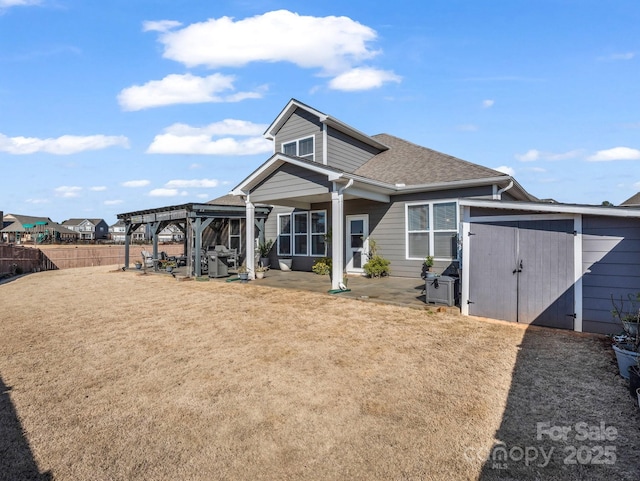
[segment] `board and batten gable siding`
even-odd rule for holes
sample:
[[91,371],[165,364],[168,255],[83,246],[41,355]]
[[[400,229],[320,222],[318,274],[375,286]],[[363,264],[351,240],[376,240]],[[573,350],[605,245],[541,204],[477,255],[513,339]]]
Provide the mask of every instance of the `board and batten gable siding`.
[[328,128],[328,139],[327,144],[328,158],[327,162],[329,166],[348,172],[353,172],[360,167],[374,156],[380,152],[379,150],[332,128]]
[[283,164],[279,169],[268,177],[251,191],[251,198],[252,202],[273,204],[277,204],[277,199],[293,199],[304,196],[329,193],[332,186],[326,176],[292,164]]
[[275,151],[282,153],[282,145],[300,139],[314,136],[314,161],[322,164],[323,154],[323,138],[322,140],[323,125],[316,116],[302,109],[298,108],[289,118],[276,135],[274,140],[275,144]]
[[625,301],[625,307],[629,307],[628,294],[635,296],[640,290],[640,219],[588,216],[583,216],[583,324],[583,330],[588,332],[609,333],[620,333],[623,327],[615,321],[611,313],[613,308],[611,296],[620,304],[621,296]]

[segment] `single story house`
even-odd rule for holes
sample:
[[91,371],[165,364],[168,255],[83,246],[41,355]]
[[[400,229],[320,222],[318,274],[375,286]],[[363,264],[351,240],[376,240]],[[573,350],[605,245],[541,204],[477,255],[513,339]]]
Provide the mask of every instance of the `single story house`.
[[[275,240],[271,265],[276,266],[278,257],[291,259],[293,269],[308,270],[319,257],[332,257],[332,289],[338,289],[344,274],[361,274],[373,239],[379,253],[391,262],[391,275],[419,278],[425,256],[434,256],[436,271],[459,275],[461,313],[527,323],[594,332],[616,332],[621,329],[611,320],[611,298],[640,291],[640,207],[582,206],[543,201],[530,194],[510,175],[411,143],[389,134],[367,135],[341,121],[292,98],[267,129],[264,136],[273,141],[275,153],[231,191],[245,204],[245,239],[247,252],[255,246],[257,205],[272,205],[260,235]],[[247,256],[246,263],[251,274],[255,268],[255,256]]]
[[78,238],[79,234],[53,221],[48,217],[43,217],[14,214],[5,214],[2,218],[2,223],[0,233],[2,242],[6,242],[19,244],[24,243],[75,242]]

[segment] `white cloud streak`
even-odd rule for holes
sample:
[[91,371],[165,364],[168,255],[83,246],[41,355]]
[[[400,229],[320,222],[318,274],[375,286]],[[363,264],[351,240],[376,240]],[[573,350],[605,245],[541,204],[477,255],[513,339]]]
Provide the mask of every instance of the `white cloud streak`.
[[369,90],[382,87],[386,83],[393,82],[400,83],[402,78],[390,71],[381,70],[373,68],[353,68],[333,78],[329,83],[329,88],[342,91],[356,91]]
[[584,151],[581,149],[577,149],[561,153],[545,152],[535,149],[531,149],[523,154],[516,154],[515,158],[521,162],[533,162],[538,160],[557,161],[573,159],[583,155]]
[[57,197],[68,198],[74,198],[79,197],[82,190],[82,188],[78,186],[61,186],[54,189],[55,194]]
[[93,186],[92,188],[91,186],[89,190],[97,192],[106,191],[107,189],[107,187],[105,186]]
[[493,169],[513,177],[514,175],[515,177],[515,170],[512,168],[508,166],[498,166],[500,167],[496,167]]
[[215,179],[192,179],[190,180],[172,180],[168,181],[165,185],[166,188],[214,188],[219,185],[219,181]]
[[57,155],[69,155],[87,151],[100,150],[116,146],[124,148],[129,148],[129,142],[126,136],[112,136],[98,135],[84,136],[64,135],[60,137],[43,139],[31,137],[10,137],[0,134],[0,152],[4,152],[15,155],[21,155],[32,154],[42,152]]
[[173,74],[167,76],[161,80],[152,80],[143,85],[137,85],[123,89],[118,96],[118,101],[122,109],[126,111],[135,111],[149,108],[179,104],[237,102],[247,99],[254,99],[261,98],[266,90],[265,85],[254,92],[237,92],[222,96],[223,92],[233,92],[235,77],[218,73],[203,77],[196,76],[188,73],[183,75]]
[[495,101],[491,99],[485,99],[487,100],[483,100],[482,105],[483,108],[491,108],[495,103]]
[[121,184],[124,187],[135,188],[148,186],[151,182],[148,180],[129,180],[131,181],[126,181]]
[[[266,125],[230,119],[225,120],[202,127],[194,127],[184,124],[177,123],[166,128],[163,133],[156,136],[148,148],[146,153],[157,154],[187,154],[210,155],[231,155],[236,156],[268,153],[273,151],[273,144],[260,135],[266,130]],[[214,139],[215,136],[226,136],[222,138]],[[242,137],[238,139],[234,137]]]
[[118,200],[105,200],[103,203],[104,205],[109,206],[114,205],[118,205],[124,203],[124,201],[122,200],[116,199]]
[[610,149],[597,151],[596,153],[587,158],[588,161],[595,162],[604,162],[622,160],[640,160],[640,150],[627,147],[616,147]]
[[167,188],[157,188],[159,189],[154,189],[150,191],[148,195],[152,197],[168,197],[185,196],[189,193],[182,191],[182,192],[177,189]]
[[36,6],[42,3],[41,0],[0,0],[0,10],[18,6]]

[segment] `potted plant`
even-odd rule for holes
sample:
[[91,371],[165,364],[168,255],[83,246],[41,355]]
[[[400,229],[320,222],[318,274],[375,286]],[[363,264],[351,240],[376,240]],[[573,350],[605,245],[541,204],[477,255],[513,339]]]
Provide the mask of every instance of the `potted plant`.
[[431,272],[430,273],[432,266],[433,268],[434,260],[433,256],[428,255],[423,262],[422,269],[422,273],[421,277],[424,279],[435,276],[435,274]]
[[264,278],[266,271],[270,270],[269,269],[269,267],[265,265],[260,265],[255,268],[255,274],[257,279],[261,279]]
[[245,263],[243,263],[238,269],[238,276],[242,283],[249,281],[248,280],[248,270]]
[[378,254],[376,241],[372,239],[369,239],[369,245],[368,262],[364,264],[363,269],[368,276],[372,278],[380,278],[389,275],[390,269],[389,270],[390,261]]
[[612,296],[611,297],[613,306],[612,315],[621,323],[624,330],[623,334],[614,338],[613,348],[616,355],[620,375],[626,379],[630,379],[630,367],[637,366],[640,361],[640,330],[637,328],[640,323],[640,309],[638,305],[640,302],[640,293],[634,295],[628,294],[628,306],[625,310],[625,302],[621,297],[619,306]]
[[274,241],[270,239],[270,240],[263,242],[258,243],[259,262],[261,266],[269,266],[269,255],[274,243]]

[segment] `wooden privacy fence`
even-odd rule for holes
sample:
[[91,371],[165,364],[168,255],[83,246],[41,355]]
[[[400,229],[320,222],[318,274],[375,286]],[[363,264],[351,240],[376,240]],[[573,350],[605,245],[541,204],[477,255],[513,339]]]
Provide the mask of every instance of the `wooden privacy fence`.
[[[39,248],[0,244],[0,276],[48,270],[82,267],[117,265],[124,266],[124,245],[84,246],[39,246]],[[152,245],[135,245],[130,247],[130,265],[141,259],[141,250],[152,251]],[[163,251],[170,255],[182,255],[184,247],[180,244],[168,244],[159,246],[158,251]]]
[[56,267],[44,253],[37,249],[22,246],[6,245],[0,244],[0,276],[56,269]]
[[[62,269],[81,267],[116,265],[124,266],[124,252],[125,250],[123,245],[105,245],[103,246],[67,246],[63,247],[49,246],[40,246],[40,250],[54,263],[57,268]],[[141,259],[141,250],[152,251],[152,246],[144,245],[132,245],[130,248],[130,266],[136,261]],[[158,252],[164,251],[169,255],[181,255],[184,247],[180,244],[168,244],[158,246]]]

